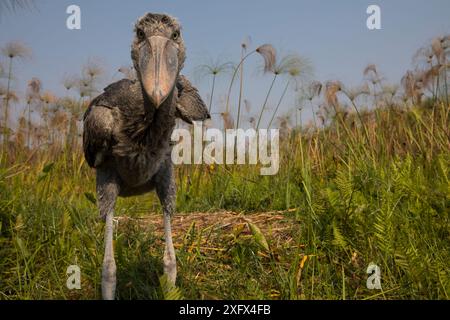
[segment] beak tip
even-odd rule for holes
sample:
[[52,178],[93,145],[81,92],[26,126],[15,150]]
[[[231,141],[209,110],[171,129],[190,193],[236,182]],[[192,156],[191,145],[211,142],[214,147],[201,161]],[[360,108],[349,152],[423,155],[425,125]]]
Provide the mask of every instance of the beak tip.
[[167,96],[161,92],[152,92],[154,93],[149,96],[151,101],[157,109],[165,100],[166,100]]
[[162,104],[165,99],[163,98],[165,98],[162,92],[154,92],[152,96],[152,99],[156,108],[157,108]]

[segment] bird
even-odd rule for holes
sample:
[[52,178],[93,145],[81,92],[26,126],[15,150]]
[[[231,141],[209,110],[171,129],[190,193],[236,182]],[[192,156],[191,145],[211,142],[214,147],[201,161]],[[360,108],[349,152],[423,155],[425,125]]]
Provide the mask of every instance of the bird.
[[188,123],[210,119],[210,114],[198,91],[181,72],[186,58],[186,50],[181,33],[181,24],[177,19],[167,14],[149,12],[140,17],[135,24],[133,40],[131,46],[131,57],[136,74],[136,79],[123,79],[107,86],[101,94],[92,100],[83,116],[83,149],[86,162],[96,171],[96,184],[97,204],[100,216],[105,223],[104,254],[102,269],[102,298],[106,300],[115,300],[116,280],[116,268],[113,246],[113,220],[116,201],[117,197],[129,197],[155,191],[162,206],[165,242],[163,265],[169,283],[175,285],[177,271],[176,258],[171,231],[171,218],[175,211],[176,188],[171,153],[173,144],[170,139],[178,118]]

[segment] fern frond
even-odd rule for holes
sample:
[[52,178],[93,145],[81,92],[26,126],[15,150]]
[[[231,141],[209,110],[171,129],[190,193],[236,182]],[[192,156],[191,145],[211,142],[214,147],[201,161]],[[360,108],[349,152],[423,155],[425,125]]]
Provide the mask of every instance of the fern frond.
[[168,278],[166,274],[165,274],[160,277],[159,278],[160,285],[163,295],[164,300],[182,300],[183,296],[179,288],[169,282]]
[[378,211],[376,215],[374,225],[373,224],[374,230],[374,234],[377,241],[378,247],[382,250],[384,254],[389,254],[393,251],[391,238],[392,232],[392,220],[391,222],[392,214],[387,210],[383,209]]
[[339,191],[345,202],[346,204],[349,200],[350,201],[354,188],[352,178],[349,170],[346,171],[339,169],[336,174],[335,182]]
[[332,242],[333,244],[342,248],[342,249],[346,249],[348,246],[348,244],[344,236],[341,231],[337,225],[336,221],[333,221],[333,225],[332,226],[334,239]]

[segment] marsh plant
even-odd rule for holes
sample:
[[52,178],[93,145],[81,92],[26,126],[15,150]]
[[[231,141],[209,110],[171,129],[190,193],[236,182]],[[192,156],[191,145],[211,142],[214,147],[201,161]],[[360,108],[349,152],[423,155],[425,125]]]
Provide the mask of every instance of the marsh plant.
[[225,61],[218,59],[214,60],[213,58],[208,58],[208,62],[203,64],[199,64],[195,69],[195,75],[197,79],[205,77],[211,77],[211,90],[209,96],[208,110],[211,114],[212,109],[212,105],[214,97],[216,82],[217,77],[218,77],[231,72],[234,68],[233,62]]
[[31,54],[30,49],[23,44],[19,42],[9,42],[2,47],[1,50],[2,55],[7,59],[8,63],[7,80],[7,84],[6,89],[3,100],[4,106],[4,116],[3,118],[4,122],[3,126],[4,130],[3,136],[7,138],[8,134],[8,122],[10,102],[17,102],[18,100],[16,94],[12,91],[13,71],[13,62],[16,60],[22,60],[28,58]]
[[[230,113],[230,105],[229,105],[231,93],[234,81],[237,75],[239,70],[241,70],[241,67],[247,59],[251,56],[255,54],[259,54],[264,60],[264,70],[266,71],[270,70],[273,66],[275,62],[276,56],[276,50],[272,45],[268,44],[263,44],[255,49],[243,55],[234,70],[227,93],[225,113]],[[245,46],[245,52],[247,52],[247,48]],[[240,114],[240,110],[238,110],[238,114]],[[244,51],[244,46],[243,49]]]

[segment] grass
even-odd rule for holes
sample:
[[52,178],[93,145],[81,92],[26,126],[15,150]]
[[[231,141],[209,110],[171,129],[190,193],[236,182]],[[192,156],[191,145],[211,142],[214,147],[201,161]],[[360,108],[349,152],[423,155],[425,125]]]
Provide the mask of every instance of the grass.
[[[341,118],[338,113],[325,128],[295,128],[281,143],[280,172],[274,176],[260,176],[258,166],[181,166],[177,168],[177,212],[185,212],[174,217],[174,234],[179,268],[176,293],[168,296],[162,272],[163,239],[160,207],[154,194],[119,200],[116,208],[117,224],[114,243],[118,275],[117,299],[158,299],[180,297],[191,299],[448,299],[450,294],[450,262],[449,106],[442,103],[411,107],[380,108]],[[23,148],[4,149],[0,161],[0,299],[101,299],[101,265],[103,257],[103,223],[98,218],[94,193],[94,172],[85,164],[79,147],[72,150],[47,146],[34,152]],[[372,261],[380,267],[382,290],[368,290],[366,269]],[[66,268],[74,263],[81,267],[81,290],[67,290]]]

